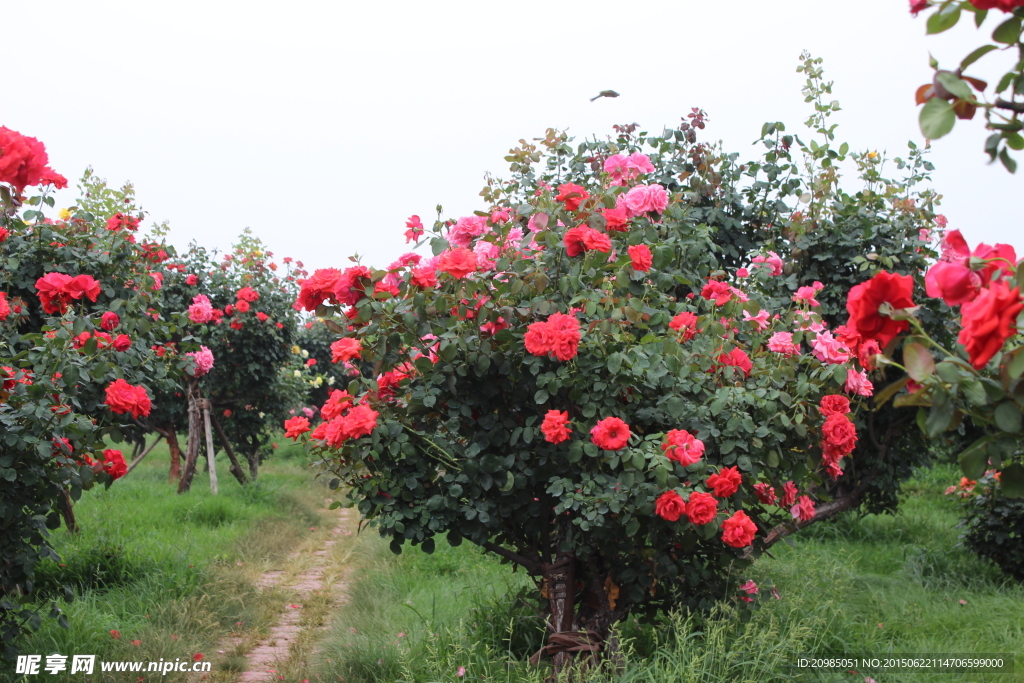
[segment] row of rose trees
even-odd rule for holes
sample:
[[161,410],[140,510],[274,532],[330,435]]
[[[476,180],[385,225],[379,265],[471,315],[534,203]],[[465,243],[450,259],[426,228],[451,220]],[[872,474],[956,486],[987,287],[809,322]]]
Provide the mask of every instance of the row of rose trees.
[[[707,609],[721,599],[751,610],[761,589],[743,575],[750,563],[794,529],[854,507],[890,509],[912,465],[924,462],[914,422],[933,437],[968,419],[987,434],[964,454],[965,468],[990,461],[1002,471],[1006,495],[1020,495],[1020,438],[1024,356],[1019,343],[1022,267],[1005,244],[968,251],[955,231],[943,236],[941,261],[928,268],[934,229],[945,227],[931,192],[915,188],[931,168],[916,147],[901,163],[904,179],[883,178],[879,155],[834,146],[822,104],[811,124],[823,137],[794,162],[783,124],[765,124],[763,160],[742,166],[695,137],[706,122],[697,109],[677,128],[655,137],[623,125],[613,140],[577,144],[551,130],[544,140],[510,151],[511,181],[490,180],[483,193],[489,209],[426,229],[415,215],[408,221],[406,236],[431,252],[406,254],[388,268],[321,269],[300,284],[299,305],[331,320],[333,362],[359,363],[368,371],[328,395],[317,424],[302,416],[284,422],[289,437],[305,441],[354,504],[399,553],[406,542],[431,552],[440,533],[455,545],[468,540],[534,575],[551,634],[543,650],[560,670],[579,657],[592,662],[618,651],[610,627],[632,613],[648,618],[663,609]],[[856,194],[840,191],[834,163],[853,161],[867,187]],[[804,56],[809,100],[825,93],[817,61]],[[951,308],[938,299],[918,308],[922,290],[962,309],[959,324]]]
[[[297,287],[292,270],[280,278],[263,247],[249,235],[219,263],[195,245],[180,259],[169,245],[136,238],[142,212],[135,208],[130,185],[115,192],[87,171],[80,205],[60,211],[58,220],[46,218],[42,210],[55,204],[50,192],[67,186],[66,179],[49,168],[43,143],[0,126],[0,454],[0,632],[5,657],[15,653],[15,641],[26,628],[37,628],[42,617],[32,597],[35,567],[46,558],[58,559],[49,542],[50,533],[64,522],[69,530],[77,529],[72,504],[97,482],[107,486],[127,473],[148,451],[141,446],[152,431],[171,443],[173,477],[179,470],[176,433],[189,433],[185,466],[179,490],[187,490],[204,441],[207,450],[211,484],[216,489],[212,425],[232,463],[232,471],[241,482],[253,478],[272,428],[297,401],[298,386],[283,378],[298,314],[292,307]],[[109,444],[135,441],[135,459],[128,465],[122,452]],[[65,620],[57,603],[50,603],[50,615]],[[243,469],[234,453],[249,461]]]

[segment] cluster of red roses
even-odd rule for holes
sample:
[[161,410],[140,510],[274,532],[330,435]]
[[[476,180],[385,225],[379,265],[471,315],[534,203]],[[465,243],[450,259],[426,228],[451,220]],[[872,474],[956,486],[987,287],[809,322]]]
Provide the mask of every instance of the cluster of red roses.
[[[684,514],[692,525],[704,525],[713,521],[718,515],[719,498],[726,499],[736,493],[742,481],[742,476],[736,468],[725,467],[718,474],[712,474],[707,480],[707,486],[711,488],[713,493],[694,491],[690,493],[688,500],[684,500],[675,489],[667,491],[656,499],[655,513],[667,521],[676,523]],[[757,526],[743,510],[738,510],[722,521],[722,539],[725,544],[740,549],[751,544],[757,532]]]
[[89,275],[70,276],[60,272],[51,272],[38,279],[35,284],[44,312],[48,314],[65,314],[69,302],[87,297],[90,301],[95,302],[101,290],[99,283]]
[[113,413],[124,414],[131,414],[133,418],[145,417],[150,414],[152,407],[151,401],[144,386],[132,386],[123,379],[117,379],[106,387],[105,391],[106,399],[106,404]]
[[941,298],[950,306],[961,305],[961,330],[958,341],[965,346],[972,365],[977,369],[982,369],[1016,331],[1016,316],[1024,309],[1024,304],[1019,287],[1010,287],[1017,262],[1015,251],[1011,245],[999,244],[992,246],[980,243],[972,252],[958,229],[945,234],[942,241],[942,257],[926,274],[926,293],[932,297]]
[[327,301],[333,305],[342,305],[353,306],[366,295],[366,287],[370,282],[372,274],[366,266],[353,266],[342,271],[334,268],[317,269],[312,276],[300,282],[300,290],[295,306],[297,310],[313,311],[320,305]]
[[819,403],[819,410],[826,418],[822,428],[822,462],[825,466],[826,471],[833,479],[837,479],[842,473],[839,463],[843,457],[852,454],[858,439],[855,424],[847,417],[851,409],[849,401],[846,397],[839,395],[828,395],[823,397]]
[[[311,432],[310,439],[324,443],[331,448],[339,448],[346,440],[359,438],[371,434],[377,425],[378,412],[373,410],[364,403],[354,405],[352,396],[346,391],[333,390],[321,410],[322,422]],[[297,440],[301,435],[310,431],[310,420],[303,416],[298,416],[285,421],[285,437]]]
[[87,454],[83,456],[84,464],[90,466],[97,474],[102,471],[108,474],[112,480],[116,480],[123,476],[127,473],[127,465],[124,459],[122,451],[115,449],[105,449],[102,454],[102,460],[96,461]]
[[530,324],[524,337],[524,343],[527,351],[536,356],[545,356],[551,352],[559,361],[569,361],[577,355],[581,336],[579,323],[574,315],[559,313],[555,313],[550,315],[546,321],[535,322]]

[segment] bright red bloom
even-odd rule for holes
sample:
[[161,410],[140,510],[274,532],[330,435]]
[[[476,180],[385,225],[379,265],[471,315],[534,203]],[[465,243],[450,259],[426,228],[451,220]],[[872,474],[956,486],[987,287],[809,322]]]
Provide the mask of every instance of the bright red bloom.
[[334,389],[330,394],[327,400],[321,409],[321,415],[324,420],[331,420],[340,415],[352,404],[353,398],[347,391],[338,390]]
[[676,491],[670,490],[662,494],[656,499],[655,510],[655,514],[670,522],[676,522],[686,511],[686,504]]
[[425,289],[433,288],[437,286],[437,277],[435,268],[426,264],[425,266],[416,267],[411,270],[411,277],[410,281],[412,285]]
[[42,186],[51,185],[56,189],[65,189],[68,184],[67,178],[48,167],[47,166],[44,170],[39,184]]
[[106,404],[112,413],[129,413],[134,418],[144,417],[149,415],[151,411],[151,402],[144,387],[131,385],[122,379],[117,379],[105,388]]
[[855,330],[862,337],[875,339],[883,349],[897,335],[910,328],[907,320],[895,320],[879,313],[879,307],[884,303],[888,303],[895,309],[912,308],[913,278],[908,275],[904,276],[880,270],[873,278],[852,288],[848,295],[846,307],[850,317],[846,325]]
[[826,395],[820,400],[819,405],[820,412],[827,417],[833,414],[840,414],[845,415],[850,412],[850,405],[849,401],[845,396],[839,395]]
[[717,361],[724,366],[729,366],[736,367],[742,370],[746,376],[749,376],[752,369],[752,362],[746,353],[740,347],[735,347],[730,352],[721,354]]
[[570,211],[577,211],[582,201],[590,196],[588,192],[581,186],[574,184],[566,183],[558,186],[559,193],[555,198],[556,201],[563,202],[566,209]]
[[107,311],[102,314],[101,319],[101,327],[103,330],[110,331],[114,330],[120,322],[119,316],[115,313],[111,311]]
[[235,310],[241,313],[246,313],[250,311],[250,305],[247,301],[243,300],[237,300],[234,305]]
[[735,494],[742,482],[742,476],[737,467],[724,467],[719,472],[708,477],[707,481],[707,485],[712,488],[715,495],[721,498],[727,498]]
[[623,208],[602,208],[599,213],[606,219],[605,229],[609,231],[626,232],[629,230],[629,212]]
[[4,243],[10,234],[10,231],[3,227],[0,227],[0,243]]
[[92,302],[96,301],[101,291],[99,283],[92,277],[88,275],[79,275],[72,278],[64,285],[63,290],[71,299],[77,300],[86,297]]
[[694,464],[703,456],[705,448],[704,443],[685,430],[672,429],[666,434],[666,438],[661,447],[666,456],[670,460],[678,462],[684,466],[688,466]]
[[755,494],[761,503],[770,505],[777,503],[777,497],[774,488],[769,483],[762,482],[754,485]]
[[645,272],[649,271],[653,263],[653,258],[650,248],[644,244],[628,246],[627,251],[631,259],[633,268],[638,271]]
[[939,261],[928,270],[925,277],[926,293],[929,297],[942,298],[947,305],[953,306],[962,304],[974,300],[981,291],[982,279],[980,275],[968,268],[965,261],[952,262],[944,261]]
[[11,309],[5,292],[0,292],[0,320],[4,320],[11,314]]
[[103,451],[103,461],[104,459],[103,469],[115,480],[123,476],[127,473],[127,465],[120,450],[112,449],[107,449]]
[[366,285],[365,281],[370,279],[372,275],[371,271],[365,266],[354,266],[344,270],[338,280],[335,289],[335,298],[340,304],[353,306],[366,295],[365,289]]
[[70,298],[63,289],[72,278],[64,273],[51,272],[38,279],[35,284],[44,312],[48,314],[64,314]]
[[248,286],[238,290],[235,297],[240,300],[246,301],[251,303],[257,301],[260,297],[259,292]]
[[724,282],[715,280],[711,280],[702,288],[701,295],[704,299],[714,301],[716,306],[721,306],[729,302],[733,296],[733,291],[731,286]]
[[723,534],[722,539],[725,544],[737,548],[745,547],[751,544],[757,532],[757,528],[754,522],[748,517],[744,511],[738,510],[733,516],[725,520],[722,524]]
[[586,250],[595,250],[604,253],[610,253],[612,246],[611,241],[608,235],[600,231],[588,228],[582,235],[583,244]]
[[125,334],[120,334],[114,338],[112,345],[115,351],[122,352],[128,350],[132,344],[131,338]]
[[406,243],[416,241],[424,233],[424,227],[418,215],[413,215],[407,220],[406,225],[407,229],[404,234],[406,238]]
[[563,238],[567,256],[573,257],[590,250],[596,250],[606,254],[611,251],[611,241],[607,234],[601,232],[586,226],[580,226],[567,230]]
[[801,521],[809,521],[815,517],[815,503],[806,495],[800,497],[798,501],[791,507],[790,511],[794,519],[798,519]]
[[129,215],[120,213],[116,213],[108,219],[105,228],[111,231],[116,231],[123,229],[130,231],[134,231],[138,229],[139,223],[138,219]]
[[969,0],[973,6],[980,10],[998,9],[1005,12],[1012,12],[1014,8],[1020,7],[1024,6],[1024,0]]
[[256,315],[257,319],[261,322],[265,322],[269,319],[269,315],[264,312],[260,311],[256,313]]
[[346,337],[333,342],[330,347],[332,354],[332,363],[337,363],[343,361],[350,361],[357,358],[361,358],[361,343],[358,339],[348,338]]
[[1011,290],[1005,281],[996,281],[986,289],[972,302],[964,304],[961,311],[962,317],[962,328],[958,337],[958,342],[964,345],[973,366],[980,371],[1003,346],[1006,340],[1015,334],[1016,318],[1024,306],[1019,288],[1015,287]]
[[332,268],[316,270],[310,278],[300,281],[300,291],[296,303],[307,311],[313,311],[326,300],[337,306],[338,302],[335,298],[335,291],[342,274],[340,270]]
[[552,353],[559,361],[568,361],[576,356],[581,335],[578,321],[575,316],[561,313],[553,313],[546,321],[531,323],[524,337],[524,343],[527,351],[534,355],[542,356]]
[[823,439],[821,445],[826,461],[835,463],[842,457],[853,452],[858,439],[855,426],[845,414],[839,413],[833,413],[828,415],[822,427],[822,435]]
[[470,274],[476,272],[478,268],[478,263],[477,254],[465,247],[458,247],[444,251],[438,259],[438,267],[441,271],[449,274],[458,279],[464,278]]
[[22,135],[5,127],[0,127],[0,182],[10,183],[19,194],[28,186],[39,184],[47,170],[48,157],[43,144],[34,138]]
[[792,481],[787,481],[783,486],[783,496],[780,502],[781,507],[787,508],[793,505],[796,499],[798,493],[798,489]]
[[185,279],[186,284],[190,286],[195,286],[198,282],[198,277],[194,274],[188,274]]
[[630,435],[630,429],[627,423],[617,417],[608,417],[599,421],[591,431],[591,441],[600,448],[607,450],[617,450],[623,448],[628,442]]
[[297,440],[300,435],[310,431],[310,423],[308,418],[302,416],[298,416],[289,419],[284,422],[285,432],[285,437],[290,439]]
[[710,494],[702,492],[692,492],[686,507],[686,516],[692,524],[699,525],[710,523],[716,517],[718,510],[718,501]]
[[546,441],[555,444],[561,443],[571,438],[571,429],[567,426],[570,422],[568,413],[563,411],[553,410],[549,410],[546,414],[541,426],[541,430],[544,435]]
[[239,320],[232,320],[231,324],[230,322],[230,327],[235,330],[241,330],[243,327],[243,322]]
[[998,244],[991,246],[982,243],[977,246],[970,255],[974,258],[989,261],[978,273],[983,286],[988,286],[993,278],[1013,277],[1017,259],[1014,246],[1005,244]]
[[697,332],[696,326],[698,319],[695,314],[688,312],[682,312],[673,317],[668,327],[678,332],[682,335],[682,341],[686,341],[693,339]]
[[377,425],[378,412],[373,410],[368,405],[358,405],[350,410],[342,419],[345,421],[344,428],[344,432],[348,438],[357,438],[368,435],[373,432]]

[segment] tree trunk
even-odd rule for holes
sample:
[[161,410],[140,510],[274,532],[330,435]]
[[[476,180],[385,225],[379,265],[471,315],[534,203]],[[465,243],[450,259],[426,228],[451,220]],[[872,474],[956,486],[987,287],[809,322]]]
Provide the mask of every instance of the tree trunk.
[[210,415],[213,426],[223,446],[231,464],[228,471],[233,474],[240,484],[244,486],[248,481],[244,471],[240,464],[222,427],[212,411]]
[[62,489],[62,494],[58,503],[60,507],[60,512],[64,519],[65,524],[69,533],[78,533],[80,529],[77,523],[73,510],[73,504],[69,493],[66,489]]
[[201,424],[201,414],[197,402],[197,382],[191,379],[188,391],[188,405],[189,431],[186,449],[185,467],[180,480],[178,490],[179,494],[189,491],[197,463],[200,442]]
[[168,445],[170,456],[170,466],[168,478],[168,482],[172,484],[179,481],[181,473],[181,449],[175,432],[173,428],[157,429],[160,435],[164,437]]
[[259,461],[259,456],[258,451],[245,454],[249,464],[249,475],[253,482],[257,480]]

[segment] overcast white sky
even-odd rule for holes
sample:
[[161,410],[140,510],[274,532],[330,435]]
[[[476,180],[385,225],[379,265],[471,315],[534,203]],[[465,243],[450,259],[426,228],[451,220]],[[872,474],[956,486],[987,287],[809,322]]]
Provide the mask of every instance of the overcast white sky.
[[[795,71],[802,48],[821,58],[840,102],[838,137],[857,149],[876,149],[902,156],[910,139],[921,142],[913,96],[917,86],[931,79],[928,51],[950,68],[988,36],[996,22],[979,33],[967,19],[945,36],[925,37],[924,17],[911,19],[906,0],[796,0],[711,2],[690,0],[457,2],[178,1],[173,3],[52,0],[6,6],[5,72],[18,80],[0,102],[0,124],[45,142],[53,168],[74,180],[88,164],[114,185],[130,179],[152,219],[171,221],[171,241],[181,246],[193,239],[223,249],[248,225],[280,256],[292,255],[312,267],[344,266],[355,251],[370,265],[384,266],[404,250],[404,220],[413,213],[431,223],[437,203],[453,218],[483,207],[478,196],[485,171],[507,176],[503,155],[522,138],[540,137],[549,125],[579,136],[611,133],[611,124],[636,122],[656,132],[698,105],[710,114],[706,138],[723,139],[727,149],[752,158],[759,150],[751,146],[765,120],[782,120],[794,131],[809,112],[799,92],[804,78]],[[1008,242],[1024,253],[1018,194],[1022,179],[986,162],[982,122],[964,122],[934,146],[934,187],[944,195],[943,211],[970,242]],[[969,72],[990,79],[1003,73],[983,60]],[[589,101],[600,89],[620,91],[620,98]],[[58,194],[58,207],[74,201],[72,187]]]

